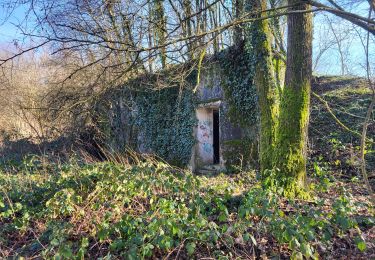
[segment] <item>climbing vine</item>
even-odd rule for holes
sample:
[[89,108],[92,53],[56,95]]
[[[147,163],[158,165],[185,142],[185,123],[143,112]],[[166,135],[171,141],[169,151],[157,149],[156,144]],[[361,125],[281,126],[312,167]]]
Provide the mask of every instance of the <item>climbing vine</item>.
[[251,45],[247,44],[241,44],[243,45],[227,49],[221,53],[218,58],[222,74],[221,80],[226,100],[227,100],[229,107],[228,115],[231,122],[245,128],[252,125],[256,124],[258,117],[257,97],[256,90],[254,83],[254,55],[251,50]]
[[[111,150],[122,152],[128,147],[138,151],[152,153],[173,164],[181,166],[188,164],[195,141],[192,130],[196,124],[195,110],[196,104],[195,98],[192,89],[195,83],[196,76],[194,72],[184,78],[183,82],[176,82],[169,80],[168,74],[160,77],[154,75],[129,81],[128,83],[120,88],[109,90],[102,98],[98,104],[96,109],[97,115],[95,121],[103,140],[101,140],[105,147]],[[162,81],[162,87],[157,87]]]
[[165,159],[175,164],[180,165],[189,163],[192,148],[194,144],[194,137],[192,134],[192,128],[196,125],[195,112],[195,104],[192,91],[183,91],[180,93],[178,88],[173,88],[168,88],[157,91],[145,92],[138,93],[136,98],[137,112],[134,118],[134,123],[140,130],[140,134],[142,137],[142,143],[146,149],[150,149],[155,153]]

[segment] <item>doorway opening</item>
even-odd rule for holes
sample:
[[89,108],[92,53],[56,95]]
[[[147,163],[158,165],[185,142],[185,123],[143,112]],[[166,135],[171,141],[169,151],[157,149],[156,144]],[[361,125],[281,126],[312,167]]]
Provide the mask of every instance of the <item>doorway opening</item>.
[[220,112],[220,103],[216,102],[202,105],[196,109],[197,126],[194,130],[194,134],[196,137],[196,144],[193,149],[192,158],[191,163],[193,171],[197,170],[208,171],[217,171],[221,167],[220,144],[220,120],[219,116]]
[[219,164],[220,162],[220,130],[219,124],[220,126],[219,117],[219,110],[217,109],[213,109],[213,163],[215,164]]

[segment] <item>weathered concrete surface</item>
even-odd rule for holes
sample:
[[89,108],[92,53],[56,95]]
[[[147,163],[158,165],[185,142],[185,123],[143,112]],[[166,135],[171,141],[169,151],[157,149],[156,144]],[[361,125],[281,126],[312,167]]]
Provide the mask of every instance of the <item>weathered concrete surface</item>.
[[196,111],[196,116],[198,120],[196,135],[196,148],[197,164],[198,166],[203,165],[213,164],[213,108],[198,108]]
[[220,78],[219,74],[202,75],[202,80],[197,89],[197,98],[199,102],[196,112],[198,123],[197,127],[193,132],[197,142],[192,152],[192,158],[190,164],[190,168],[194,171],[205,166],[213,164],[213,136],[212,138],[213,109],[219,110],[219,122],[220,164],[221,168],[225,168],[230,163],[244,163],[250,160],[249,154],[244,151],[252,148],[246,147],[248,143],[240,141],[249,137],[249,132],[254,140],[254,144],[252,149],[256,149],[256,129],[244,129],[231,123],[228,114],[229,106],[226,100]]
[[[202,72],[201,81],[196,90],[196,99],[198,103],[196,107],[196,113],[197,125],[191,130],[196,142],[191,151],[191,158],[188,167],[194,171],[208,165],[212,165],[214,160],[213,137],[213,110],[219,110],[219,144],[220,155],[219,166],[223,168],[233,164],[240,165],[245,164],[250,161],[253,166],[256,161],[257,147],[257,141],[256,126],[244,128],[232,123],[228,115],[229,105],[225,96],[221,80],[221,76],[218,69],[216,71]],[[142,130],[131,125],[131,117],[137,117],[137,106],[132,98],[132,95],[123,91],[111,92],[110,105],[103,108],[103,113],[106,113],[109,119],[107,129],[110,141],[109,146],[114,150],[122,150],[130,144],[139,152],[144,153],[152,153],[151,149],[146,149],[144,144],[148,137]]]

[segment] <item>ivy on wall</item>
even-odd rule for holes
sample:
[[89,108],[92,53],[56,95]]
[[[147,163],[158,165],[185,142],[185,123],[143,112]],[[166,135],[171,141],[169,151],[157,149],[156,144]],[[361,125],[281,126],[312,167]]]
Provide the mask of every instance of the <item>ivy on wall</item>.
[[145,149],[150,150],[159,156],[174,164],[181,165],[187,164],[190,159],[192,148],[195,142],[192,130],[196,124],[195,113],[195,103],[192,91],[190,90],[180,92],[178,87],[174,87],[148,92],[139,92],[136,97],[137,112],[134,118],[134,124],[138,127],[140,135],[142,139],[141,143]]
[[229,107],[228,115],[231,122],[245,128],[253,125],[257,123],[258,115],[257,98],[256,89],[253,82],[254,74],[254,55],[251,50],[251,46],[248,44],[243,44],[240,46],[229,48],[219,54],[218,58],[221,72],[221,81],[226,99],[228,103]]
[[[122,143],[126,138],[119,140],[119,133],[126,128],[131,129],[134,136],[138,136],[138,140],[131,139],[136,144],[135,148],[154,153],[164,159],[175,165],[185,165],[189,163],[192,149],[195,143],[195,138],[192,131],[197,124],[195,113],[197,102],[197,98],[192,90],[197,82],[196,70],[185,81],[185,87],[180,91],[180,82],[171,82],[159,90],[148,89],[158,80],[152,77],[143,82],[136,80],[123,87],[121,91],[111,93],[106,99],[107,104],[106,115],[107,119],[102,122],[109,122],[100,127],[106,131],[106,136],[110,138],[104,141],[109,144],[115,144]],[[238,151],[249,150],[249,143],[256,148],[257,139],[254,128],[257,123],[258,114],[256,90],[253,83],[254,71],[251,66],[254,57],[251,51],[251,46],[243,45],[226,49],[205,62],[205,76],[215,79],[220,76],[220,84],[223,89],[226,101],[228,105],[224,115],[228,121],[243,128],[245,135],[245,142],[223,144],[223,149],[228,149],[234,156],[238,157]],[[118,108],[119,99],[129,97],[127,93],[131,93],[132,100],[130,105],[131,115],[130,120],[126,120],[126,125],[121,121],[123,109]],[[123,146],[129,145],[125,142]],[[129,114],[129,110],[125,113]],[[246,160],[251,158],[243,158]]]
[[[181,82],[168,81],[169,77],[165,75],[158,77],[155,75],[149,75],[132,80],[122,87],[110,90],[104,94],[96,106],[96,115],[95,119],[96,125],[102,137],[102,144],[112,150],[120,152],[129,147],[133,149],[152,153],[175,165],[183,166],[189,163],[193,146],[195,141],[192,131],[197,122],[195,114],[196,102],[192,89],[196,78],[195,72],[192,72],[185,80],[184,87],[180,89]],[[158,90],[155,86],[161,82],[163,87]]]
[[256,37],[253,35],[248,35],[245,40],[238,46],[234,46],[225,50],[219,54],[217,58],[221,73],[221,85],[223,88],[225,99],[228,104],[228,109],[225,116],[232,124],[240,126],[243,131],[243,136],[241,140],[230,140],[226,141],[222,144],[223,157],[227,164],[228,169],[236,169],[237,166],[256,168],[258,167],[258,127],[259,113],[256,87],[254,83],[255,71],[255,62],[257,58],[257,54],[253,52],[250,37]]

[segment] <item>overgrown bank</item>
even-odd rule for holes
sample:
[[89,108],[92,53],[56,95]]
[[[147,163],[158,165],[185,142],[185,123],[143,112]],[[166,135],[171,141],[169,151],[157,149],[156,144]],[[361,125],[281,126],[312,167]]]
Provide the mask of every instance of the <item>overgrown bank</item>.
[[[343,129],[334,121],[323,103],[313,97],[310,127],[310,152],[308,177],[311,200],[286,200],[273,193],[262,190],[256,181],[254,172],[242,172],[236,175],[198,176],[155,161],[142,160],[132,165],[107,162],[97,163],[84,163],[72,160],[63,164],[45,163],[45,158],[32,157],[20,164],[10,161],[0,167],[0,258],[17,257],[36,257],[47,258],[58,256],[66,259],[107,257],[116,259],[121,258],[198,258],[209,257],[217,259],[275,257],[283,258],[309,256],[325,259],[352,258],[372,259],[375,255],[374,207],[362,184],[358,168],[358,157],[359,136]],[[314,85],[313,91],[326,100],[338,119],[354,131],[360,131],[364,113],[369,102],[370,94],[362,80],[320,77]],[[374,169],[374,146],[369,143],[366,156],[369,173]],[[369,126],[369,139],[374,139],[374,119]],[[180,96],[173,90],[164,90],[174,97]],[[155,133],[153,129],[149,129],[151,136]],[[162,97],[154,96],[157,101]],[[154,108],[147,103],[148,109]],[[374,183],[374,176],[369,179]]]
[[[359,150],[362,127],[365,115],[368,107],[371,101],[371,93],[366,80],[360,78],[342,77],[318,77],[314,79],[313,91],[321,97],[321,101],[313,95],[312,102],[309,130],[309,142],[310,166],[315,162],[331,169],[339,176],[346,179],[357,178],[362,179],[359,169]],[[375,115],[374,112],[368,126],[368,138],[365,157],[367,164],[367,169],[370,175],[370,181],[375,188],[375,177],[374,173],[375,165]],[[340,123],[348,127],[350,131],[343,128]],[[332,115],[327,109],[327,105],[333,114]],[[337,121],[333,116],[337,117]]]

